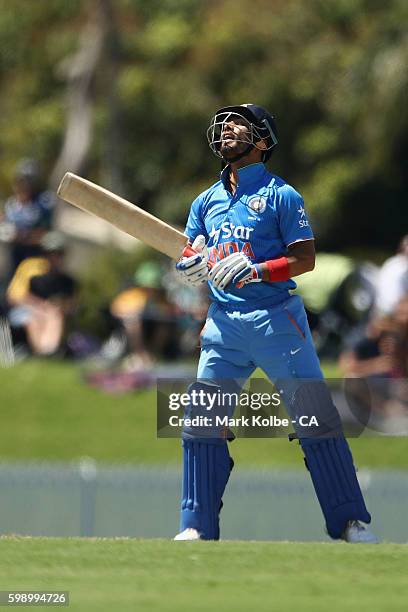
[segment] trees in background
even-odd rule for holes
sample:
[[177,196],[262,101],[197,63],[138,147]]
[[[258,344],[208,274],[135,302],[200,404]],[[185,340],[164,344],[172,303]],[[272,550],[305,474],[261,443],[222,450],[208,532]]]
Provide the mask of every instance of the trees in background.
[[407,150],[407,117],[406,108],[408,39],[405,30],[408,14],[407,0],[263,0],[38,0],[1,0],[0,5],[0,191],[6,196],[15,161],[23,156],[36,156],[42,161],[45,172],[57,179],[63,168],[63,150],[74,124],[74,161],[66,162],[76,170],[118,191],[166,219],[183,224],[190,200],[216,176],[220,167],[208,148],[204,134],[210,117],[216,108],[230,103],[255,102],[268,107],[277,117],[281,144],[272,158],[271,169],[293,183],[304,195],[322,249],[374,246],[392,250],[406,223],[405,202],[408,188],[403,169]]

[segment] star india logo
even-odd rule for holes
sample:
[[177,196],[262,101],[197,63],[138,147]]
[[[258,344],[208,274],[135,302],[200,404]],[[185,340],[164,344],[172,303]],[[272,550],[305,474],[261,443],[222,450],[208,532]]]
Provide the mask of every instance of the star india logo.
[[248,207],[257,213],[262,213],[265,211],[267,202],[265,197],[260,196],[255,196],[251,198],[250,198],[247,203]]
[[301,206],[300,207],[297,211],[299,214],[300,215],[299,224],[300,227],[306,227],[310,224],[309,223],[306,217],[305,209]]

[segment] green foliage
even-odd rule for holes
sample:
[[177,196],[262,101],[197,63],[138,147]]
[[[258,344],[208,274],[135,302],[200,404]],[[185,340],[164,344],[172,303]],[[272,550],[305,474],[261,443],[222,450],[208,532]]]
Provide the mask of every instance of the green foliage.
[[[127,196],[169,220],[183,223],[191,199],[217,177],[219,166],[207,147],[204,133],[211,115],[217,107],[229,103],[253,101],[267,106],[277,117],[281,142],[270,166],[303,193],[317,231],[320,247],[331,249],[360,246],[375,241],[379,248],[393,249],[400,234],[405,212],[402,202],[407,197],[403,162],[407,147],[407,125],[406,102],[408,45],[405,33],[408,11],[406,0],[310,0],[239,0],[115,0],[104,0],[113,10],[112,28],[116,31],[119,50],[114,76],[106,78],[107,51],[98,68],[94,91],[94,133],[87,171],[96,180],[103,178],[104,155],[110,122],[110,91],[116,91],[117,111],[121,126],[119,163]],[[98,3],[82,0],[38,0],[34,1],[0,1],[0,168],[0,194],[7,195],[14,162],[23,155],[38,155],[50,171],[61,144],[64,130],[64,84],[60,70],[61,62],[78,49],[80,29]],[[356,228],[364,226],[365,232],[351,228],[350,215]],[[393,214],[384,214],[388,203]]]

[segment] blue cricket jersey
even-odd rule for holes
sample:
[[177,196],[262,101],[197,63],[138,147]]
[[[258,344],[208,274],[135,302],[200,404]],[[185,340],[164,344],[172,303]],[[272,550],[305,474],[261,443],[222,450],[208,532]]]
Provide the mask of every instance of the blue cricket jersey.
[[[295,242],[313,239],[313,234],[304,207],[303,199],[296,190],[279,177],[267,171],[264,163],[255,163],[238,170],[239,179],[236,192],[233,196],[227,187],[229,168],[225,168],[221,174],[220,180],[198,196],[192,204],[185,231],[191,242],[200,234],[205,236],[209,253],[209,260],[214,263],[234,252],[243,251],[255,264],[286,255],[288,246]],[[224,303],[245,303],[255,308],[278,303],[288,297],[289,291],[296,288],[296,284],[292,279],[284,282],[261,282],[249,283],[238,289],[230,284],[225,291],[214,288],[209,281],[213,300]]]

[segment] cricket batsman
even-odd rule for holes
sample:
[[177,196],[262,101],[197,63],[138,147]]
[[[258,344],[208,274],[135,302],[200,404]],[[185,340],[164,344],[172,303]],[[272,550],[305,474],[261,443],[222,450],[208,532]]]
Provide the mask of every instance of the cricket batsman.
[[[301,195],[281,178],[269,172],[265,166],[278,142],[275,120],[265,109],[251,103],[220,108],[211,121],[207,134],[210,149],[224,162],[220,180],[198,196],[192,204],[185,232],[196,254],[181,257],[175,268],[186,282],[198,285],[208,281],[211,295],[211,303],[201,337],[201,350],[195,387],[214,388],[222,381],[235,381],[238,389],[259,366],[271,381],[289,389],[291,401],[286,406],[292,417],[303,411],[321,414],[329,425],[326,435],[307,435],[300,427],[297,434],[330,537],[352,543],[377,543],[378,539],[363,525],[371,522],[357,478],[350,449],[339,424],[339,417],[323,378],[301,298],[289,292],[297,287],[292,277],[313,270],[315,261],[314,238]],[[183,432],[183,482],[180,531],[175,540],[219,540],[219,518],[223,494],[233,466],[225,436],[204,436],[200,429],[184,427]]]

